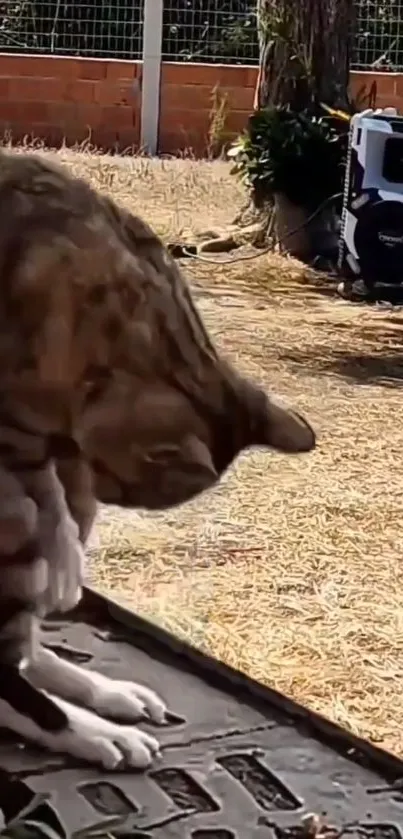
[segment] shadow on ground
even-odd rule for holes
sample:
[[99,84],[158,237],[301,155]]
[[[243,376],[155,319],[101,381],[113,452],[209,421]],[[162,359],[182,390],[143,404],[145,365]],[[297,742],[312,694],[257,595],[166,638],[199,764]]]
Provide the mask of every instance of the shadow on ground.
[[[403,388],[403,319],[394,316],[372,325],[365,325],[357,329],[348,324],[334,324],[335,347],[316,343],[308,350],[296,350],[282,354],[281,358],[290,365],[299,368],[303,367],[305,372],[332,374],[359,385],[376,385],[388,387]],[[351,350],[355,337],[357,341],[357,350]],[[344,350],[342,345],[348,334],[348,343]],[[337,347],[337,332],[340,332],[340,343]]]
[[379,385],[387,387],[396,387],[403,388],[403,347],[400,355],[394,354],[382,354],[358,353],[347,354],[340,352],[334,352],[333,357],[323,365],[323,370],[337,375],[361,385]]
[[[333,298],[336,301],[340,301],[340,297],[337,292],[337,284],[333,278],[324,277],[320,274],[318,277],[308,275],[301,281],[299,280],[292,284],[292,293],[294,297],[303,296],[304,299],[309,300],[319,297]],[[275,288],[276,292],[284,291],[289,297],[290,291],[290,282],[285,279],[283,287],[280,279]]]

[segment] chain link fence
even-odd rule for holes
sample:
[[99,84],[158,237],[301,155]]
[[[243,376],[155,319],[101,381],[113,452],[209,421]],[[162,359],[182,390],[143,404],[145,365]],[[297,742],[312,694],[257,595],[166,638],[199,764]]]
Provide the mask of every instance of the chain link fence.
[[[0,51],[117,58],[137,60],[142,58],[144,4],[145,0],[80,0],[36,2],[32,0],[10,0],[0,3]],[[164,0],[162,60],[240,64],[256,64],[258,60],[258,46],[256,26],[256,0]],[[401,26],[403,31],[403,0],[355,0],[357,11],[357,31],[353,61],[353,69],[392,71],[403,70],[403,37],[399,33]]]

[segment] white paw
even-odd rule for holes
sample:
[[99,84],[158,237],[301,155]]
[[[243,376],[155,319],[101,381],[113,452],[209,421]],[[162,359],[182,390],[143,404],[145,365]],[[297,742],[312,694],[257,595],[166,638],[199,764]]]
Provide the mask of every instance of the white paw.
[[72,705],[56,697],[52,697],[57,704],[65,710],[69,721],[69,728],[55,735],[44,733],[43,745],[50,747],[54,751],[66,752],[71,755],[103,766],[104,769],[111,771],[117,769],[131,768],[146,769],[152,762],[154,757],[159,756],[159,742],[152,736],[134,727],[119,724],[103,719],[87,709]]
[[159,742],[152,736],[134,727],[121,725],[101,718],[89,710],[74,705],[49,694],[50,698],[66,713],[68,723],[65,729],[57,733],[43,730],[27,716],[21,715],[0,699],[0,721],[2,725],[53,752],[64,754],[101,766],[106,770],[110,771],[128,768],[146,769],[159,754]]
[[165,704],[155,692],[141,685],[129,681],[113,680],[99,673],[90,673],[94,677],[92,686],[90,707],[100,714],[127,720],[137,720],[141,718],[148,718],[158,724],[163,724],[166,720],[167,709]]
[[110,733],[91,740],[86,744],[83,757],[88,760],[88,747],[91,748],[93,762],[101,764],[104,769],[111,771],[118,769],[132,768],[145,769],[150,766],[154,758],[160,755],[158,741],[150,735],[134,727],[114,725],[114,731]]

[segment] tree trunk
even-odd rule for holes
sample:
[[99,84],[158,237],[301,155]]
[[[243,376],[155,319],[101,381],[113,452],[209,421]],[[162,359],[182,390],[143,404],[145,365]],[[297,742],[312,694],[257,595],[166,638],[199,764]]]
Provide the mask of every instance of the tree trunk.
[[[255,110],[270,106],[287,105],[295,111],[309,109],[322,102],[339,109],[348,109],[349,103],[348,91],[350,59],[354,18],[354,0],[257,0],[257,11],[260,57],[259,75],[255,95]],[[321,257],[337,249],[337,233],[330,233],[335,224],[332,209],[326,210],[310,225],[303,225],[309,215],[303,208],[295,207],[282,196],[277,196],[271,212],[275,214],[275,226],[278,241],[285,235],[284,246],[292,255],[307,261],[318,254],[318,242]],[[295,229],[297,216],[302,225],[295,235],[287,235],[286,231]]]
[[322,101],[334,107],[346,108],[348,104],[349,69],[355,5],[352,0],[257,0],[257,14],[260,52],[260,69],[255,100],[255,108],[287,104],[296,111]]

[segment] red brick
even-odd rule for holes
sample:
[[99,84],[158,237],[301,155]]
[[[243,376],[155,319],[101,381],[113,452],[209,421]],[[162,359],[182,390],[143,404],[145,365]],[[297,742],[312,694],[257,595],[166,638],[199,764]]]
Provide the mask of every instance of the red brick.
[[[206,109],[193,111],[189,109],[183,109],[170,110],[162,108],[161,113],[160,125],[159,150],[164,153],[175,153],[181,149],[191,149],[196,154],[205,154],[208,144],[208,137],[211,120],[210,111]],[[220,142],[225,145],[227,143],[244,129],[251,111],[230,110],[226,117],[225,124],[221,133]]]
[[106,77],[108,82],[130,81],[138,75],[139,66],[139,62],[112,60],[105,62],[106,68]]
[[227,102],[227,106],[229,110],[235,109],[239,111],[247,111],[252,112],[254,99],[254,88],[250,87],[230,87],[218,86],[217,93],[218,98],[225,97]]
[[139,91],[134,79],[121,83],[107,83],[97,86],[96,94],[96,100],[101,106],[126,105],[133,107],[138,106],[140,99]]
[[67,82],[63,95],[63,99],[74,102],[79,103],[91,104],[96,102],[97,87],[96,82],[82,79],[76,79],[69,82]]
[[51,64],[52,75],[58,78],[71,79],[78,76],[79,65],[76,57],[50,57],[48,60]]
[[380,96],[382,97],[377,97],[376,106],[380,108],[393,107],[397,108],[397,110],[401,110],[402,105],[402,101],[399,97],[395,96],[384,96],[386,97]]
[[[184,110],[195,111],[201,108],[207,111],[211,111],[214,105],[215,97],[214,88],[203,85],[179,85],[167,84],[162,88],[161,95],[161,107],[168,111],[177,109]],[[218,100],[226,98],[228,110],[236,109],[242,111],[247,111],[252,112],[253,108],[254,91],[253,88],[239,88],[235,87],[229,88],[218,86],[217,91]]]
[[247,126],[249,116],[251,115],[251,111],[234,110],[229,112],[226,118],[225,124],[223,131],[237,134],[241,133]]
[[139,122],[130,129],[122,129],[119,133],[119,137],[118,141],[120,150],[123,151],[128,149],[133,146],[138,149],[140,141]]
[[353,71],[350,73],[349,84],[351,90],[356,90],[364,86],[370,87],[372,83],[373,79],[373,74],[357,71]]
[[97,104],[91,105],[77,104],[75,108],[75,119],[78,125],[82,125],[87,129],[89,128],[93,130],[103,125],[103,117],[102,110]]
[[[0,76],[4,76],[11,77],[17,75],[25,75],[25,65],[28,60],[27,56],[15,55],[6,55],[2,54],[0,57]],[[31,72],[32,70],[32,63],[31,65]]]
[[171,112],[169,116],[161,119],[159,132],[160,138],[164,135],[171,135],[175,133],[178,139],[178,147],[186,148],[190,141],[193,143],[200,139],[203,143],[207,139],[209,126],[209,121],[208,114],[202,112],[197,115],[197,119],[192,119],[196,112],[177,112]]
[[100,124],[103,127],[109,127],[114,130],[118,130],[127,128],[131,129],[135,124],[136,117],[133,108],[126,106],[110,106],[108,107],[104,107],[99,109],[101,115]]
[[122,153],[123,152],[128,151],[134,147],[135,149],[139,147],[139,132],[134,126],[130,129],[126,128],[118,130],[108,129],[98,129],[94,134],[93,140],[97,146],[106,150],[117,150]]
[[23,120],[29,125],[32,123],[46,123],[49,118],[49,107],[47,102],[43,101],[33,102],[35,101],[29,101],[20,106],[20,112]]
[[7,101],[10,97],[10,80],[7,78],[0,77],[0,100],[3,101]]
[[182,65],[183,64],[167,62],[163,62],[161,65],[161,89],[167,84],[174,84],[176,85],[186,83],[187,80],[184,79]]
[[9,142],[11,139],[14,143],[20,141],[25,132],[24,131],[24,127],[19,125],[18,123],[13,123],[12,127],[11,125],[0,120],[0,140],[3,142]]
[[395,87],[395,96],[400,100],[403,96],[403,75],[400,74],[396,76]]
[[19,121],[22,112],[20,104],[10,100],[1,103],[0,114],[0,118],[2,122]]
[[255,88],[257,79],[257,68],[243,65],[229,65],[224,68],[229,72],[223,75],[222,84],[230,87],[249,88]]
[[[397,94],[397,85],[398,83],[396,77],[395,78],[385,79],[379,80],[375,78],[376,88],[376,92],[377,98],[394,98]],[[365,89],[369,91],[369,86]]]
[[47,145],[55,144],[55,139],[51,136],[51,132],[48,123],[34,122],[35,123],[23,124],[19,129],[19,135],[20,139],[25,139],[32,144],[32,140],[41,141]]
[[82,58],[80,59],[76,59],[77,69],[77,78],[85,80],[103,80],[106,78],[107,64],[106,60],[96,59],[88,59]]
[[355,73],[351,75],[350,86],[353,93],[358,93],[364,86],[368,91],[375,80],[378,97],[379,96],[392,96],[396,95],[396,84],[401,74],[389,73],[366,73]]
[[0,57],[0,77],[5,77],[9,78],[19,72],[18,63],[15,59],[20,57],[16,56],[12,56],[1,54]]
[[[62,118],[56,122],[53,116],[50,116],[43,124],[42,135],[46,134],[51,137],[53,142],[60,142],[64,139],[67,144],[82,143],[85,141],[93,143],[93,136],[95,128],[91,125],[87,114],[81,114],[76,110],[68,109]],[[44,130],[47,126],[47,132]]]
[[12,101],[1,103],[0,115],[2,120],[6,120],[8,124],[18,123],[23,119],[23,115],[21,105]]
[[193,128],[199,131],[202,127],[208,129],[210,118],[210,113],[208,109],[203,109],[193,111],[184,108],[168,109],[161,107],[160,116],[160,126],[167,127],[169,131],[176,127],[179,128],[191,129]]
[[247,80],[247,87],[251,87],[255,90],[257,84],[259,73],[259,68],[256,66],[252,66],[247,68],[247,72],[246,76]]
[[48,121],[50,125],[58,126],[61,133],[70,139],[80,137],[80,142],[86,139],[92,142],[92,136],[100,124],[102,115],[99,107],[88,105],[72,103],[51,103],[48,105],[49,111]]
[[54,125],[47,123],[37,123],[32,126],[32,132],[34,136],[40,139],[43,139],[47,145],[58,147],[62,144],[64,137],[64,133],[62,127],[59,125]]
[[207,138],[189,132],[182,134],[176,131],[164,131],[160,133],[158,145],[158,151],[162,154],[170,154],[174,155],[183,154],[184,151],[189,153],[190,155],[205,156],[207,149]]
[[[77,62],[75,58],[61,58],[53,56],[0,56],[0,75],[7,74],[17,76],[55,78],[74,78],[77,74]],[[5,57],[8,63],[4,62]]]
[[162,85],[168,84],[191,85],[201,85],[213,87],[218,83],[223,85],[236,87],[241,86],[245,87],[254,86],[255,82],[254,68],[242,66],[200,64],[178,63],[172,63],[168,62],[162,64],[161,73],[161,79]]
[[15,77],[10,79],[10,97],[17,101],[57,101],[62,97],[66,84],[63,78],[41,78]]
[[161,90],[161,108],[165,111],[175,110],[190,111],[197,111],[201,109],[209,111],[212,106],[212,87],[191,84],[185,85],[181,85],[165,84]]
[[108,152],[116,149],[116,137],[114,132],[110,130],[106,130],[98,127],[91,135],[91,144],[103,151]]
[[72,121],[76,121],[77,107],[76,103],[58,101],[60,102],[52,102],[48,103],[48,107],[49,123],[56,125],[63,126]]
[[73,123],[68,125],[67,125],[63,134],[63,138],[66,144],[70,146],[78,144],[88,143],[86,144],[96,145],[94,138],[93,132],[89,129],[87,125],[79,123]]

